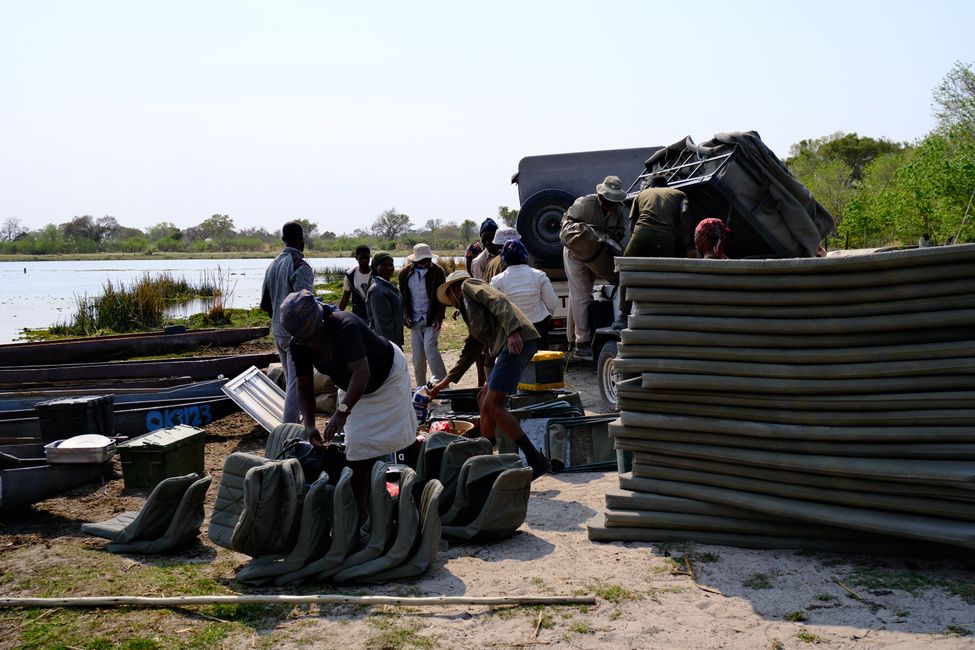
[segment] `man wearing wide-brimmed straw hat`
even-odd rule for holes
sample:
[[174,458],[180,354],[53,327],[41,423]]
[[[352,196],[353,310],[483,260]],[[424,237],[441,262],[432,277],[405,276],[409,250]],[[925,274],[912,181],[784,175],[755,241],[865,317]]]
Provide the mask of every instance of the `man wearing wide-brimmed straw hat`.
[[431,247],[424,243],[417,243],[399,275],[399,289],[403,298],[404,324],[411,332],[412,359],[414,367],[414,376],[417,386],[423,386],[426,382],[427,365],[429,364],[435,382],[440,380],[446,375],[446,369],[439,350],[439,336],[445,313],[445,307],[436,298],[436,292],[445,280],[446,275],[442,267],[434,262]]
[[454,306],[460,311],[469,332],[459,359],[443,380],[428,391],[433,398],[451,383],[459,381],[485,349],[497,360],[487,384],[480,389],[478,396],[481,435],[492,439],[497,426],[521,449],[533,471],[533,479],[552,470],[549,463],[525,435],[518,420],[504,407],[505,396],[515,392],[522,373],[538,348],[539,335],[526,315],[502,293],[482,280],[471,278],[467,271],[453,271],[436,293],[440,302]]
[[564,215],[560,231],[560,239],[564,247],[563,252],[564,264],[569,287],[569,304],[567,328],[567,338],[570,345],[575,345],[575,356],[592,358],[591,333],[588,315],[594,282],[598,278],[614,283],[619,279],[614,267],[614,256],[621,254],[625,228],[626,213],[623,203],[626,193],[618,176],[608,176],[596,186],[596,193],[578,198]]

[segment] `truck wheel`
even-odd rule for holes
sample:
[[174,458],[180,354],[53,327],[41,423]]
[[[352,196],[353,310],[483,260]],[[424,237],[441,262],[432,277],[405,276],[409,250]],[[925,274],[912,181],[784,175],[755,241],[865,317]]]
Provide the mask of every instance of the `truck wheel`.
[[522,203],[517,220],[517,228],[527,249],[539,262],[562,261],[562,246],[559,236],[562,218],[567,208],[577,199],[567,191],[556,189],[546,189],[534,193]]
[[601,348],[597,360],[596,367],[600,394],[607,408],[613,411],[618,411],[617,382],[623,379],[622,375],[614,369],[614,361],[618,352],[618,345],[616,341],[608,341]]

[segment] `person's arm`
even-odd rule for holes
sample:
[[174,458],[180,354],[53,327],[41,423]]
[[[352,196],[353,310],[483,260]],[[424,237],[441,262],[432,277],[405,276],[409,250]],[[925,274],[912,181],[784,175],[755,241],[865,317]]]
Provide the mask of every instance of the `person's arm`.
[[344,311],[349,303],[351,296],[351,290],[344,290],[338,306],[338,311]]
[[431,266],[430,273],[436,272],[433,290],[429,295],[429,299],[433,305],[432,314],[432,325],[435,330],[439,330],[445,318],[446,306],[438,300],[436,295],[437,289],[446,281],[446,275],[443,269],[438,265],[435,264]]
[[398,287],[403,303],[403,325],[408,328],[412,328],[413,324],[412,313],[412,304],[409,292],[408,281],[410,266],[408,262],[400,272],[398,278]]
[[694,232],[697,224],[692,215],[688,199],[686,197],[681,201],[680,216],[680,227],[677,229],[681,237],[679,244],[685,252],[686,257],[693,258],[699,257],[694,242]]
[[463,347],[457,362],[448,372],[445,378],[428,391],[431,398],[433,398],[442,390],[446,388],[452,383],[457,383],[476,361],[483,355],[484,349],[484,345],[469,335],[464,342]]
[[382,291],[374,290],[370,290],[367,294],[368,305],[372,320],[373,329],[382,336],[389,339],[387,330],[393,327],[400,326],[401,328],[401,323],[392,323],[392,306]]
[[314,274],[311,268],[306,262],[303,262],[295,267],[292,280],[293,291],[307,290],[314,295]]
[[316,410],[313,375],[297,375],[296,380],[298,405],[309,441],[316,446],[326,446],[331,438],[326,440],[318,430],[316,423]]
[[540,292],[543,303],[549,312],[550,315],[554,313],[558,299],[550,280],[546,275],[542,274],[541,281],[541,290]]
[[351,380],[342,402],[350,408],[344,413],[337,410],[329,420],[324,433],[325,440],[331,440],[336,433],[343,430],[349,414],[364,393],[369,381],[371,373],[367,358],[363,357],[349,362],[348,366],[352,372]]

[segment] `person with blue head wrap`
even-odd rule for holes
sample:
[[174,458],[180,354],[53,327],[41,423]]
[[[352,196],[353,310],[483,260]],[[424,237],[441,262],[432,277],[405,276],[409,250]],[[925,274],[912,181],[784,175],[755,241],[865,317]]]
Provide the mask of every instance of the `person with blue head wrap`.
[[490,284],[501,292],[530,319],[536,329],[543,338],[551,328],[551,318],[557,303],[557,299],[550,280],[545,273],[527,265],[528,250],[520,240],[511,240],[504,244],[500,254],[502,261],[506,268],[490,280]]

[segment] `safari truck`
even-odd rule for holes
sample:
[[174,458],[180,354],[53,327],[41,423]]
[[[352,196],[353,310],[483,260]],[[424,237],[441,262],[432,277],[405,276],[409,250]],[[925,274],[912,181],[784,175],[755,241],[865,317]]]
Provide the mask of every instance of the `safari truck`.
[[[647,186],[652,175],[665,175],[669,186],[685,191],[689,199],[694,224],[707,217],[720,217],[732,233],[725,249],[731,258],[815,257],[822,241],[831,234],[835,223],[832,217],[762,142],[756,131],[719,134],[705,143],[695,144],[689,136],[669,146],[570,153],[522,158],[512,182],[518,184],[521,204],[517,228],[532,257],[531,263],[548,274],[560,299],[558,313],[553,315],[553,334],[563,338],[548,342],[550,346],[565,346],[565,321],[568,290],[563,265],[559,229],[564,212],[578,196],[591,193],[606,175],[618,175],[628,189],[627,205]],[[617,314],[620,296],[615,284],[594,286],[594,302],[589,316],[594,335],[591,341],[601,395],[609,408],[616,409],[616,382],[623,378],[614,369],[621,332],[610,327]]]

